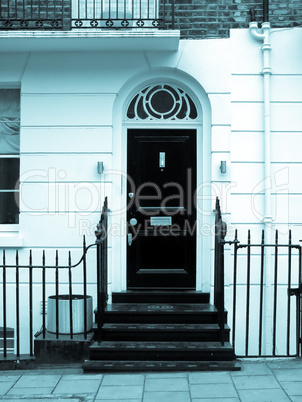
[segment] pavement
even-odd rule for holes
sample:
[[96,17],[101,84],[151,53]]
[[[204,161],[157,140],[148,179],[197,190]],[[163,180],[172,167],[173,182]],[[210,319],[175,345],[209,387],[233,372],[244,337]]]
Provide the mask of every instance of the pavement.
[[116,401],[129,402],[223,402],[230,402],[241,401],[245,402],[284,401],[302,401],[302,359],[269,359],[265,360],[247,360],[239,361],[242,371],[230,372],[177,372],[110,374],[84,374],[80,366],[42,367],[38,369],[24,371],[18,370],[0,372],[0,401],[22,401],[27,400],[35,402],[41,401],[76,402],[93,401],[112,402]]

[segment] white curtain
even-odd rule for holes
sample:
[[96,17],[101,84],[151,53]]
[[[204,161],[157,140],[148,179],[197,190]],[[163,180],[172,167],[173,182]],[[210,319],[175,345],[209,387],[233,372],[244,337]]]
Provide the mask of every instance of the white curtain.
[[0,89],[0,154],[19,154],[20,148],[20,89]]

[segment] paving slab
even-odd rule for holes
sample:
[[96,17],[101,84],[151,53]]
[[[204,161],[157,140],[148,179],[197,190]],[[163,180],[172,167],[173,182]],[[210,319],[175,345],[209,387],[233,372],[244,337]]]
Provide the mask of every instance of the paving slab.
[[6,375],[8,374],[3,375],[0,371],[0,382],[15,382],[19,379],[21,375]]
[[46,396],[42,398],[37,398],[35,395],[33,400],[32,397],[28,397],[28,399],[26,396],[21,398],[11,397],[7,396],[9,397],[4,397],[3,401],[5,401],[22,402],[30,400],[32,402],[43,402],[47,401],[54,402],[82,402],[83,400],[76,398],[67,398],[69,399],[59,398],[59,399],[55,397],[55,398],[51,396]]
[[187,378],[188,372],[155,372],[153,373],[146,373],[146,378],[179,378],[183,377]]
[[28,370],[1,370],[0,373],[1,373],[0,375],[3,376],[7,375],[8,376],[16,376],[16,375],[20,376],[27,373],[34,373],[34,375],[37,375],[37,371],[35,370],[32,371]]
[[14,388],[33,388],[38,387],[36,388],[49,387],[55,387],[61,378],[61,376],[59,375],[44,375],[38,374],[37,376],[25,374],[15,383]]
[[238,395],[234,386],[230,384],[215,384],[215,386],[212,385],[214,384],[191,384],[190,387],[191,393],[191,397],[196,399],[205,398],[229,398],[238,397]]
[[105,374],[102,383],[103,387],[105,385],[143,385],[145,380],[145,376],[142,374],[115,374],[109,375],[111,374]]
[[14,382],[0,382],[0,395],[4,395],[11,389],[14,384]]
[[53,394],[82,394],[95,393],[98,391],[100,384],[100,380],[94,380],[96,379],[91,380],[87,379],[80,379],[76,380],[61,380],[56,387],[53,392]]
[[52,393],[53,389],[53,388],[46,387],[40,388],[42,387],[26,387],[26,389],[24,388],[16,388],[14,387],[10,389],[10,391],[6,394],[9,395],[24,395],[22,396],[29,398],[27,399],[31,399],[31,395],[49,395]]
[[96,397],[96,400],[108,399],[110,400],[114,399],[118,400],[133,399],[141,399],[143,394],[143,386],[135,385],[125,386],[127,385],[119,386],[105,386],[101,385]]
[[300,382],[282,382],[280,383],[282,387],[289,396],[302,396],[302,381]]
[[233,377],[239,376],[254,375],[265,375],[272,374],[270,367],[265,363],[261,362],[262,363],[247,363],[245,362],[240,364],[242,370],[238,371],[230,372]]
[[189,402],[191,401],[189,392],[185,392],[181,391],[175,392],[169,391],[163,392],[165,391],[157,392],[151,392],[145,391],[147,392],[144,392],[143,402]]
[[273,370],[273,373],[275,377],[276,377],[278,381],[289,381],[287,382],[296,381],[301,381],[302,383],[302,368],[300,369],[277,369]]
[[302,359],[300,358],[294,358],[292,359],[268,359],[266,363],[268,366],[269,367],[273,369],[280,368],[284,368],[282,369],[289,368],[302,368]]
[[62,376],[62,380],[64,381],[71,380],[69,381],[80,380],[102,380],[103,376],[102,374],[89,374],[91,373],[86,374],[80,373],[82,374],[66,374]]
[[[122,400],[120,399],[95,399],[102,402],[119,402]],[[142,399],[140,398],[138,399],[124,399],[121,401],[126,402],[141,402]]]
[[145,392],[150,391],[148,392],[157,391],[175,391],[179,392],[180,391],[184,391],[188,392],[189,390],[189,386],[187,378],[154,378],[147,378],[145,384]]
[[33,376],[40,375],[53,375],[57,374],[61,375],[68,374],[83,374],[83,371],[81,365],[79,365],[75,364],[75,365],[70,366],[63,365],[62,367],[59,365],[54,367],[47,365],[39,365],[37,368],[29,370],[30,369],[24,370],[4,370],[0,372],[1,373],[0,375],[35,375]]
[[238,390],[238,392],[241,402],[276,402],[291,401],[282,389],[262,389],[248,390],[244,389],[246,390]]
[[192,402],[240,402],[240,399],[238,398],[207,398],[203,399],[204,398],[200,399],[192,399]]
[[189,378],[189,383],[192,384],[214,384],[218,383],[223,384],[232,384],[232,380],[230,374],[225,372],[194,372],[188,374]]
[[233,381],[235,386],[237,390],[244,389],[252,390],[253,389],[269,389],[280,388],[279,384],[276,380],[273,375],[268,375],[260,376],[256,375],[258,376],[245,376],[233,377]]

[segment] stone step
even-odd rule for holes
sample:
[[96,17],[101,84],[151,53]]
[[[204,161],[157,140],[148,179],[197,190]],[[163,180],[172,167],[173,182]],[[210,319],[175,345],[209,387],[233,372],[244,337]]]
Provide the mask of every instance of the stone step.
[[[157,323],[153,324],[147,323],[105,323],[102,328],[102,333],[101,340],[106,341],[168,341],[220,341],[220,333],[218,324],[185,324]],[[229,327],[225,324],[225,341],[229,341]]]
[[209,303],[210,295],[209,293],[193,291],[178,291],[174,290],[166,291],[138,291],[130,291],[114,293],[112,295],[112,302],[115,303],[191,303]]
[[[206,303],[198,304],[166,303],[115,303],[107,306],[103,319],[105,323],[214,323],[212,324],[218,323],[218,311],[213,305]],[[225,323],[226,321],[227,313],[225,310]],[[96,323],[97,321],[97,311],[95,311],[96,317]]]
[[225,342],[223,346],[218,342],[148,342],[140,341],[136,342],[110,341],[101,341],[103,342],[94,341],[90,348],[90,360],[128,360],[151,361],[163,360],[166,361],[179,361],[183,360],[190,361],[229,361],[234,359],[234,352],[230,342]]
[[215,362],[211,361],[140,361],[130,360],[126,361],[96,360],[85,360],[82,367],[85,372],[137,372],[145,372],[174,371],[178,372],[189,371],[238,371],[241,369],[239,364],[234,361],[219,361]]

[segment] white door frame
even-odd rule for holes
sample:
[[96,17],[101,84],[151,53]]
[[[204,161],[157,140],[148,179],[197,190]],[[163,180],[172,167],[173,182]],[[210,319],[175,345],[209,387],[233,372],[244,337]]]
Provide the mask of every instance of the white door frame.
[[[127,129],[132,128],[155,128],[196,129],[197,135],[197,171],[198,205],[196,217],[197,221],[196,246],[196,290],[209,292],[211,279],[211,250],[212,246],[211,225],[213,224],[211,192],[211,110],[209,98],[203,88],[195,79],[180,71],[166,68],[143,73],[128,81],[119,92],[113,108],[113,162],[114,170],[112,175],[113,187],[112,206],[108,206],[112,210],[111,221],[112,225],[120,228],[119,235],[111,237],[110,242],[112,247],[111,264],[112,291],[123,291],[127,290],[126,227],[127,184],[126,180],[127,164]],[[174,84],[187,91],[192,98],[197,108],[198,112],[202,117],[199,121],[171,122],[154,121],[150,123],[125,121],[126,108],[134,95],[143,87],[155,83],[161,83]]]

